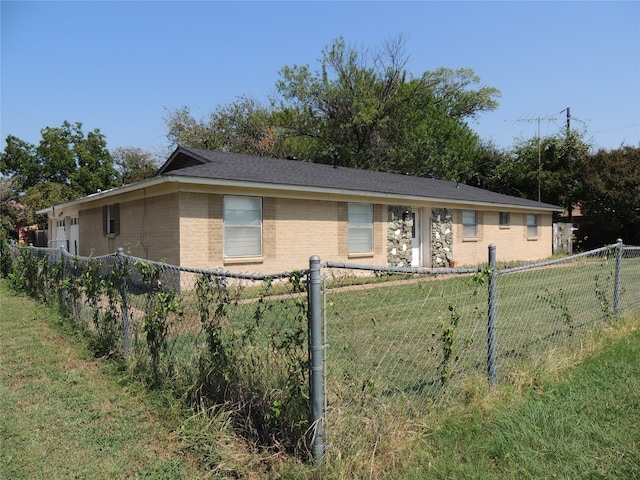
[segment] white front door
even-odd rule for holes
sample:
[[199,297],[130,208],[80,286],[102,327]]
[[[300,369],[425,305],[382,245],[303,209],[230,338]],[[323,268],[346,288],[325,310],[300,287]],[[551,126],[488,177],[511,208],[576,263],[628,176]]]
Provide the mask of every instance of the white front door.
[[430,209],[425,207],[424,209],[414,209],[413,214],[412,250],[412,258],[411,267],[431,267],[431,235],[430,228],[431,224]]
[[411,267],[417,267],[422,266],[421,253],[421,223],[421,209],[415,209],[412,214],[413,218],[412,241],[412,256]]

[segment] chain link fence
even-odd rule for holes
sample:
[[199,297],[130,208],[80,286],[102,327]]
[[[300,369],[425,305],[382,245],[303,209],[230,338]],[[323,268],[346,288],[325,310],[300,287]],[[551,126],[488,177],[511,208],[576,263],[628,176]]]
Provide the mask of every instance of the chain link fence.
[[526,265],[498,265],[489,253],[489,263],[472,268],[442,269],[391,268],[326,262],[313,256],[308,269],[272,275],[240,274],[225,271],[181,268],[125,255],[122,251],[107,256],[88,258],[68,255],[64,250],[9,246],[0,253],[2,274],[35,298],[58,303],[63,312],[88,335],[97,355],[121,358],[133,374],[155,387],[168,387],[200,409],[224,406],[233,413],[235,429],[263,445],[276,445],[296,454],[321,459],[325,451],[344,452],[362,437],[372,446],[388,435],[398,435],[398,424],[416,419],[433,408],[464,399],[476,386],[506,382],[559,349],[579,349],[588,334],[616,319],[621,312],[640,311],[640,248],[617,244],[577,255]]
[[519,373],[529,370],[557,350],[580,350],[587,335],[615,320],[621,311],[640,311],[640,248],[619,244],[580,254],[538,263],[516,266],[496,264],[490,253],[488,263],[473,269],[395,269],[328,262],[323,265],[325,370],[327,447],[340,451],[357,448],[357,444],[381,445],[384,436],[398,436],[398,424],[453,401],[463,401],[480,384],[516,381]]
[[128,256],[121,251],[111,255],[90,258],[73,256],[60,249],[10,247],[2,257],[4,273],[12,282],[35,298],[58,303],[64,315],[86,334],[97,356],[120,359],[133,375],[153,388],[166,388],[189,401],[194,408],[203,410],[223,408],[230,413],[234,426],[242,435],[259,445],[280,448],[303,457],[309,454],[305,434],[309,426],[307,351],[307,296],[304,282],[305,272],[291,272],[273,275],[241,274],[217,270],[188,269]]

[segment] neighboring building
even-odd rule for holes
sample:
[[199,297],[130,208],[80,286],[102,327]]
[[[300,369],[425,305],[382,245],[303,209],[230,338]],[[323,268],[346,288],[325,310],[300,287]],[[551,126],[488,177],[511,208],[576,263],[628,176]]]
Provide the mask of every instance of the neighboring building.
[[561,207],[495,193],[453,182],[298,161],[178,147],[152,179],[98,193],[41,211],[49,215],[49,244],[83,256],[113,253],[120,247],[131,255],[188,267],[205,269],[219,267],[234,271],[270,273],[307,267],[310,255],[318,255],[322,260],[385,266],[413,266],[436,267],[471,265],[486,262],[488,244],[496,244],[499,261],[540,259],[552,255],[552,213],[562,211]]
[[46,231],[40,230],[38,228],[38,224],[33,224],[35,225],[22,226],[18,228],[18,245],[25,246],[46,247],[48,243],[46,235]]

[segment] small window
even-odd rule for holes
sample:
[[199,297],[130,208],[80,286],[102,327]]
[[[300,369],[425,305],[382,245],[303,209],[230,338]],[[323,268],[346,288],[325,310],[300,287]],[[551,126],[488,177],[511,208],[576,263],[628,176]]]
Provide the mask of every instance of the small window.
[[349,253],[364,253],[373,251],[373,204],[348,203],[348,247]]
[[463,238],[477,238],[478,228],[477,215],[477,211],[463,210],[462,213]]
[[502,227],[506,227],[510,226],[510,212],[500,212],[499,215],[499,226]]
[[119,234],[119,204],[105,205],[103,209],[104,230],[104,234],[108,236],[114,236]]
[[538,235],[538,215],[534,214],[527,214],[527,236],[530,237],[537,237]]
[[262,255],[262,197],[234,196],[224,196],[224,256],[229,258],[232,257],[258,257]]

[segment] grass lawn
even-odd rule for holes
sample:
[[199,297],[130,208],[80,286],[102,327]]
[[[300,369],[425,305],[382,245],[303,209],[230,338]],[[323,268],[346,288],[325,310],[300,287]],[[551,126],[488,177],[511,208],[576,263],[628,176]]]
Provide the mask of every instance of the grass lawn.
[[194,456],[188,453],[178,435],[153,416],[143,401],[104,372],[105,364],[92,358],[90,353],[52,328],[56,321],[51,310],[23,296],[13,296],[2,282],[0,288],[0,478],[17,479],[89,478],[94,479],[135,478],[203,478],[206,472],[198,470]]
[[570,370],[555,372],[564,378],[541,380],[532,377],[521,395],[500,400],[489,406],[486,402],[451,416],[437,430],[430,433],[428,442],[434,453],[413,478],[447,478],[536,479],[551,478],[574,479],[640,479],[640,320],[636,317],[635,321],[604,341],[604,345],[588,359]]

